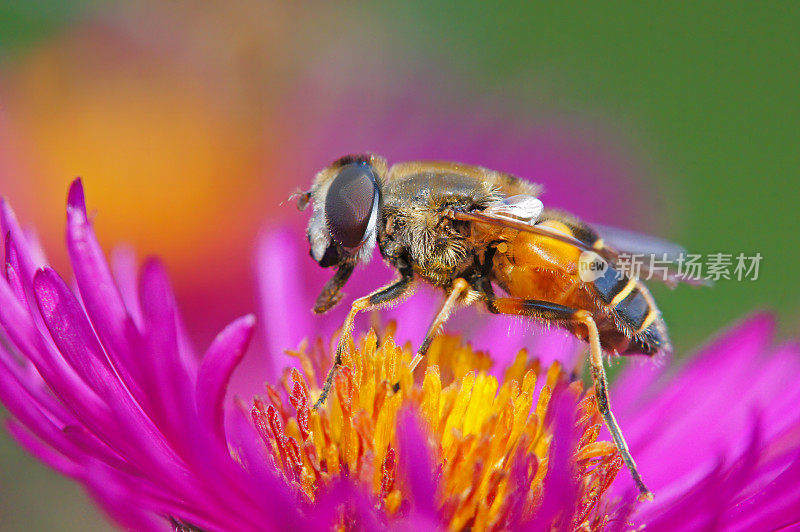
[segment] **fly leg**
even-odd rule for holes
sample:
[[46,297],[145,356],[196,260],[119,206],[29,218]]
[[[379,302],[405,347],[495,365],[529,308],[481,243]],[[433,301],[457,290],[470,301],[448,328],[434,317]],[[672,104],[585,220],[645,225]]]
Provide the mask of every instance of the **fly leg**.
[[618,424],[611,410],[608,393],[608,386],[606,374],[603,362],[599,333],[595,321],[589,311],[581,310],[574,313],[575,321],[582,323],[587,327],[590,346],[590,361],[598,408],[613,439],[622,456],[624,462],[631,474],[639,493],[639,500],[653,500],[653,495],[644,483],[639,472]]
[[528,300],[513,298],[487,298],[487,306],[492,313],[523,315],[566,324],[583,325],[586,329],[590,348],[589,357],[598,409],[639,491],[639,500],[652,500],[653,496],[643,481],[618,424],[611,410],[608,393],[608,385],[603,360],[599,331],[591,313],[584,310],[578,310],[558,304],[537,300]]
[[342,331],[338,343],[334,363],[328,373],[320,395],[313,408],[317,409],[324,403],[330,392],[335,374],[341,364],[344,351],[348,346],[351,340],[355,317],[360,312],[380,308],[401,297],[408,291],[413,281],[413,272],[409,270],[401,272],[401,278],[390,284],[354,301],[342,327]]
[[[432,322],[417,352],[410,363],[410,371],[413,371],[421,361],[427,352],[433,340],[439,333],[443,325],[447,320],[461,297],[469,290],[470,285],[464,278],[458,278],[452,283],[452,288]],[[399,390],[400,384],[396,383],[392,389],[396,392]]]
[[458,301],[469,288],[467,281],[462,278],[458,278],[453,283],[452,290],[443,303],[439,311],[429,327],[425,337],[418,350],[411,362],[410,369],[413,372],[427,352],[433,340],[439,333],[442,327],[449,317]]

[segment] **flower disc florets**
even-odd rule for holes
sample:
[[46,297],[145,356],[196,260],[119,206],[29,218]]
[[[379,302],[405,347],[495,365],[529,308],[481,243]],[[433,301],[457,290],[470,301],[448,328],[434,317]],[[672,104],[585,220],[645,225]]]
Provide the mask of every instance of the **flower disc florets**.
[[[406,518],[412,506],[416,515],[427,513],[450,529],[501,529],[542,517],[542,512],[551,512],[548,495],[569,491],[576,504],[567,516],[562,503],[549,520],[576,528],[600,529],[607,518],[601,497],[623,464],[613,443],[597,440],[602,423],[592,393],[584,394],[582,382],[570,382],[558,363],[544,371],[522,351],[500,380],[487,373],[492,363],[488,355],[461,344],[455,336],[438,337],[429,351],[427,368],[416,377],[410,373],[411,348],[396,346],[388,329],[380,342],[374,330],[359,340],[345,356],[328,403],[317,411],[310,406],[320,392],[320,380],[332,360],[322,341],[304,343],[294,353],[304,371],[288,370],[281,381],[284,391],[268,386],[266,398],[255,398],[250,413],[274,461],[303,502],[310,507],[337,482],[345,478],[368,490],[387,523]],[[342,508],[342,526],[348,527],[347,512]],[[554,406],[553,392],[558,393],[558,405]]]

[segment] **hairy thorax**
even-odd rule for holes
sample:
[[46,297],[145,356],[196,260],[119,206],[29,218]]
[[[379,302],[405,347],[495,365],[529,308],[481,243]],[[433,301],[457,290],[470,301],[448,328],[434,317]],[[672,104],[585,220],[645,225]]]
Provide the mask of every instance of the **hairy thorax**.
[[402,260],[408,261],[418,275],[437,286],[448,286],[454,277],[472,265],[475,259],[475,247],[471,244],[466,228],[441,215],[448,208],[470,209],[491,202],[495,197],[493,189],[482,181],[437,174],[417,174],[388,182],[384,190],[383,207],[383,230],[379,240],[382,253],[389,261]]

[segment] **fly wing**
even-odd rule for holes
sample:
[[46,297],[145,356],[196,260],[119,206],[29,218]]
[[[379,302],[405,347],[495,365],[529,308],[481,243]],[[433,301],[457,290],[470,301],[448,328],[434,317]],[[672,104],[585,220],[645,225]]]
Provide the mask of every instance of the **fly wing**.
[[524,221],[493,212],[488,209],[485,211],[472,211],[468,212],[449,209],[443,213],[444,216],[453,220],[465,221],[508,228],[520,231],[528,232],[549,237],[574,246],[585,251],[591,251],[598,253],[592,246],[572,236],[545,226],[536,225],[535,221]]
[[590,227],[600,234],[601,239],[593,245],[562,232],[536,223],[537,218],[526,220],[521,217],[512,217],[508,208],[497,207],[479,211],[464,212],[450,209],[444,215],[454,220],[466,221],[503,227],[536,234],[554,239],[571,245],[581,250],[596,253],[613,265],[620,265],[627,257],[639,256],[638,271],[646,277],[662,281],[672,288],[680,283],[709,286],[711,283],[704,279],[696,279],[682,275],[677,271],[679,262],[686,253],[685,248],[665,240],[625,230],[594,225]]
[[671,262],[676,262],[683,255],[687,254],[686,249],[681,245],[653,236],[615,227],[596,224],[590,225],[599,235],[607,246],[621,253],[649,255],[654,254],[660,257],[665,256]]
[[535,196],[524,194],[509,196],[488,206],[483,212],[484,214],[498,216],[518,220],[529,223],[536,223],[544,208],[542,202]]
[[622,260],[632,261],[636,259],[641,267],[640,271],[650,279],[661,280],[669,286],[673,287],[680,283],[695,285],[709,286],[714,283],[701,278],[697,279],[686,275],[680,271],[680,265],[688,257],[688,252],[683,246],[661,238],[615,227],[596,224],[590,225],[598,234],[602,240],[603,249],[596,251],[606,259],[618,264]]

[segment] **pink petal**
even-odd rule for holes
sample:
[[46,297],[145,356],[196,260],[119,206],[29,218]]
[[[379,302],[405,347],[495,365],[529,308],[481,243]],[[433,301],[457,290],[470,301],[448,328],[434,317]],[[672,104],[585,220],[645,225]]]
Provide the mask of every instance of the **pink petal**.
[[129,315],[87,217],[83,189],[80,179],[76,179],[72,184],[69,191],[67,213],[67,239],[68,249],[79,290],[89,318],[113,364],[127,382],[140,382],[142,371],[131,349],[130,340],[136,332],[136,327]]
[[223,404],[229,380],[234,370],[243,357],[252,336],[256,321],[252,314],[238,319],[225,328],[222,332],[218,334],[203,358],[198,376],[196,396],[198,413],[201,421],[219,438],[221,442],[225,442],[224,419],[224,411]]
[[434,519],[438,513],[434,504],[436,499],[436,485],[435,480],[436,464],[430,446],[427,428],[413,410],[405,409],[400,415],[397,425],[397,432],[399,456],[398,464],[408,482],[410,494],[413,500],[415,513]]

